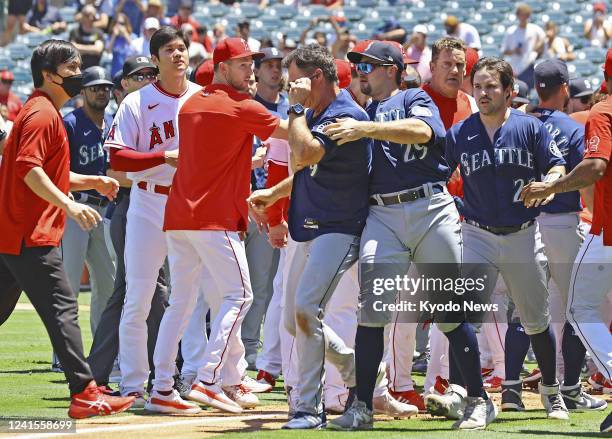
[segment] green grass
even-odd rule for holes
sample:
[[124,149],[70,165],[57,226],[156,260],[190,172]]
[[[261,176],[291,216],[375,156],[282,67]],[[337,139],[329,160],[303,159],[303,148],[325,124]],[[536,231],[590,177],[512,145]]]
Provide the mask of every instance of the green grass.
[[[0,417],[28,417],[65,418],[69,402],[67,385],[62,374],[50,372],[51,348],[46,332],[35,311],[17,310],[0,329]],[[570,422],[547,421],[543,409],[520,414],[501,413],[496,422],[483,432],[457,432],[450,430],[451,422],[432,418],[425,418],[401,421],[377,422],[375,431],[350,433],[350,439],[366,438],[433,437],[437,438],[454,437],[502,438],[543,437],[601,437],[598,432],[600,423],[609,410],[595,413],[572,413]],[[331,437],[349,437],[349,433],[321,431],[317,432],[294,432],[278,430],[264,430],[243,432],[229,428],[223,437],[240,438],[255,434],[257,439],[297,438],[309,435],[317,439]],[[285,399],[281,382],[272,393],[259,395],[264,405],[284,403]],[[91,342],[88,313],[84,312],[79,316],[83,333],[85,350],[89,349]],[[89,294],[82,294],[79,298],[80,304],[89,304]],[[423,377],[416,375],[417,384],[422,384]],[[24,295],[19,302],[28,303]],[[128,413],[119,416],[138,416]]]

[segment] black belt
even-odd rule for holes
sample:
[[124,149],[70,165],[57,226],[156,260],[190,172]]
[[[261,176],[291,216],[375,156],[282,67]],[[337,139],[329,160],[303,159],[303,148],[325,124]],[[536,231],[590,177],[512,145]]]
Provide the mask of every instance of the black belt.
[[75,201],[82,203],[84,203],[95,206],[102,207],[106,206],[109,202],[108,198],[104,197],[95,196],[85,192],[76,192],[72,194],[75,198]]
[[500,227],[483,225],[473,220],[465,219],[466,223],[484,230],[497,235],[506,235],[518,232],[522,230],[526,229],[531,226],[535,223],[535,218],[522,224],[514,226],[498,226]]
[[[425,191],[423,187],[418,187],[420,188],[407,190],[394,195],[379,195],[376,197],[370,197],[369,202],[370,205],[381,205],[385,206],[414,201],[418,199],[426,197]],[[435,194],[440,193],[444,191],[444,187],[439,184],[432,185],[432,193]]]

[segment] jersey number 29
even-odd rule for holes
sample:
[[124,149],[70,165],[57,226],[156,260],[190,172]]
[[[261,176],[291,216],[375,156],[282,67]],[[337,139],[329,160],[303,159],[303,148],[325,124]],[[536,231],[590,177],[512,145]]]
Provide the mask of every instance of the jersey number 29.
[[524,179],[518,179],[514,180],[513,185],[514,183],[514,188],[516,189],[514,194],[513,201],[514,203],[522,202],[519,197],[521,193],[524,186],[529,183],[535,181],[535,178],[532,178],[528,180]]
[[429,148],[425,145],[415,144],[406,144],[405,147],[405,153],[403,159],[405,163],[411,162],[415,160],[423,160],[427,154]]

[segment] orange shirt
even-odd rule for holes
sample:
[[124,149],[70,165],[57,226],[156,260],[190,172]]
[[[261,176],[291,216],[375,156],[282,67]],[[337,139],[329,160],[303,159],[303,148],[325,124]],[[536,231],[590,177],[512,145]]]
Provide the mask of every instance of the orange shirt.
[[603,177],[595,183],[593,216],[590,233],[598,235],[603,231],[603,237],[604,245],[608,246],[612,245],[612,164],[611,160],[612,146],[612,96],[592,107],[585,129],[585,158],[599,158],[607,160],[607,168]]
[[50,204],[32,192],[24,181],[24,177],[33,167],[42,167],[45,173],[60,190],[67,194],[69,190],[70,161],[68,141],[62,118],[47,95],[37,89],[30,97],[17,117],[4,148],[4,155],[0,169],[0,253],[19,255],[24,240],[27,247],[50,246],[58,246],[63,235],[66,215],[63,210]]
[[569,115],[572,119],[579,123],[583,125],[585,125],[588,118],[590,112],[589,110],[585,110],[585,111],[576,112]]
[[248,222],[246,200],[250,192],[251,154],[254,134],[262,140],[269,138],[279,124],[279,119],[268,112],[264,106],[229,86],[218,84],[213,84],[196,93],[185,102],[179,113],[179,124],[180,146],[179,161],[166,206],[164,230],[213,230],[246,231]]

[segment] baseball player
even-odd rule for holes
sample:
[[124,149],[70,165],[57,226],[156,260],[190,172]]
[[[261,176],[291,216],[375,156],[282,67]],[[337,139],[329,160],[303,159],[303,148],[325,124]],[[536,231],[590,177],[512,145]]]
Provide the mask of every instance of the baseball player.
[[[165,211],[164,227],[168,245],[172,287],[169,306],[162,320],[154,357],[156,370],[153,391],[146,407],[150,410],[165,413],[197,413],[200,407],[182,399],[172,387],[178,343],[188,323],[199,293],[198,283],[205,268],[211,274],[215,288],[205,290],[209,303],[219,300],[221,304],[213,321],[205,353],[205,362],[200,365],[196,379],[187,395],[188,399],[233,413],[240,413],[243,409],[230,396],[246,392],[238,375],[220,382],[220,374],[231,354],[228,342],[238,331],[252,300],[252,294],[244,247],[237,232],[247,231],[247,204],[253,135],[265,140],[271,137],[286,138],[286,128],[260,104],[249,97],[248,91],[253,59],[261,57],[261,53],[252,52],[246,42],[239,38],[226,38],[217,44],[213,56],[215,75],[212,84],[191,97],[180,111],[181,152],[178,167]],[[202,132],[207,133],[206,141],[202,142]],[[201,174],[204,165],[209,172]]]
[[[578,191],[558,195],[549,203],[542,208],[537,220],[551,277],[560,293],[562,309],[566,308],[570,284],[571,268],[584,238],[584,233],[580,223],[579,213],[581,209],[580,195]],[[557,59],[550,59],[542,62],[535,67],[534,73],[536,90],[540,99],[539,106],[531,111],[538,115],[564,157],[567,170],[571,171],[582,159],[584,151],[584,128],[562,112],[569,98],[569,74],[565,63]],[[561,392],[567,408],[571,410],[602,410],[606,408],[607,403],[588,394],[582,390],[580,383],[580,371],[585,358],[586,350],[570,324],[566,322],[562,332],[563,382]],[[506,381],[503,386],[506,391],[502,395],[502,411],[504,407],[504,394],[511,408],[523,409],[521,401],[516,401],[517,395],[512,393],[520,388],[519,375],[525,356],[515,359],[514,365],[506,362]]]
[[542,251],[535,221],[540,203],[551,199],[538,200],[535,208],[528,209],[518,200],[523,186],[543,175],[549,180],[557,178],[565,172],[563,157],[543,124],[530,116],[508,107],[512,92],[513,75],[511,66],[501,59],[488,57],[479,60],[472,72],[472,81],[479,112],[451,128],[446,139],[446,158],[452,170],[460,164],[464,195],[464,214],[463,233],[465,273],[476,279],[483,279],[484,286],[475,300],[488,300],[500,272],[503,277],[510,295],[520,312],[523,325],[530,339],[542,373],[542,380],[539,391],[548,417],[556,419],[568,419],[568,412],[560,395],[555,363],[556,349],[554,335],[550,328],[550,317],[544,268],[537,262],[536,253]]
[[[112,244],[117,255],[117,263],[114,290],[100,318],[98,327],[94,334],[93,340],[88,359],[94,377],[99,384],[105,385],[113,379],[113,364],[119,352],[119,327],[125,299],[126,287],[125,260],[124,261],[127,214],[130,203],[130,190],[133,182],[127,178],[125,172],[108,169],[107,173],[117,179],[121,184],[113,213],[111,217],[110,230]],[[145,86],[157,81],[158,69],[146,56],[135,56],[127,59],[123,66],[121,84],[127,95],[141,89]],[[147,345],[150,372],[149,377],[149,383],[154,370],[152,358],[159,325],[164,310],[167,304],[167,283],[163,269],[159,269],[147,325],[148,332]],[[126,97],[122,96],[119,106]]]
[[[413,260],[420,274],[426,277],[454,279],[458,277],[461,258],[461,239],[458,213],[453,201],[445,186],[449,171],[443,156],[444,128],[436,106],[425,92],[418,89],[398,90],[404,63],[401,50],[396,46],[380,42],[373,42],[360,52],[350,52],[348,58],[355,64],[360,75],[362,91],[372,97],[373,103],[367,108],[371,122],[362,122],[346,119],[326,126],[325,133],[341,144],[364,137],[374,138],[373,166],[370,182],[370,211],[361,241],[360,256],[361,268],[361,312],[356,338],[357,398],[344,415],[330,422],[329,427],[337,429],[368,428],[372,426],[372,394],[384,344],[384,325],[390,321],[390,311],[376,311],[377,296],[372,288],[373,280],[406,275]],[[466,410],[467,417],[456,425],[461,428],[485,427],[485,419],[470,418],[475,409],[493,412],[491,403],[486,401],[481,379],[477,342],[472,328],[463,321],[463,315],[444,315],[436,313],[436,322],[456,322],[441,325],[456,352],[474,404],[472,410]],[[397,289],[392,288],[387,291],[392,304],[397,294]],[[432,291],[432,295],[443,294],[438,291]]]
[[31,60],[32,76],[36,88],[17,117],[3,152],[3,160],[0,166],[0,273],[0,326],[10,316],[23,290],[46,326],[52,345],[63,366],[70,390],[71,400],[68,416],[78,419],[116,413],[126,410],[132,405],[134,398],[113,397],[102,393],[92,375],[83,353],[81,333],[78,321],[78,304],[65,273],[59,247],[67,216],[76,221],[85,231],[96,227],[103,219],[92,206],[76,202],[67,195],[69,190],[96,190],[101,195],[113,200],[118,190],[118,181],[105,176],[70,173],[70,150],[64,124],[59,109],[71,98],[79,94],[82,84],[80,52],[71,44],[60,40],[49,40],[34,49]]
[[[610,162],[612,139],[612,98],[608,97],[605,101],[596,104],[591,110],[585,129],[585,158],[568,175],[551,182],[534,182],[524,187],[520,195],[526,205],[531,205],[533,201],[557,193],[572,192],[595,184],[592,225],[590,231],[579,251],[574,264],[571,277],[567,308],[567,318],[584,344],[589,350],[599,370],[608,380],[612,380],[611,354],[612,336],[606,324],[602,321],[599,311],[610,290],[611,279],[609,265],[611,261],[610,221],[612,214],[608,199],[612,189],[611,180]],[[612,90],[612,49],[608,49],[604,70],[604,77],[608,90]],[[612,412],[604,420],[600,427],[601,432],[612,432]]]
[[367,113],[356,104],[347,91],[337,89],[337,71],[333,56],[325,49],[315,43],[292,51],[283,61],[288,69],[291,86],[289,93],[289,144],[297,172],[291,177],[265,192],[256,192],[249,199],[250,203],[267,205],[290,194],[289,229],[292,239],[298,243],[288,273],[284,313],[285,326],[295,338],[299,376],[299,399],[295,416],[282,428],[291,429],[312,429],[324,426],[326,421],[322,400],[322,386],[325,353],[338,368],[348,386],[354,387],[353,350],[345,346],[336,333],[323,323],[324,310],[340,279],[357,259],[359,238],[367,213],[367,186],[371,153],[369,140],[362,139],[341,148],[324,133],[324,127],[339,118],[349,117],[367,121]]
[[169,27],[162,27],[152,36],[150,45],[152,60],[159,70],[159,81],[130,94],[122,102],[104,145],[110,150],[111,167],[116,170],[128,172],[128,177],[133,181],[127,218],[125,247],[126,283],[126,297],[119,327],[119,351],[121,374],[120,390],[122,395],[134,394],[137,398],[135,407],[144,407],[143,383],[147,378],[150,369],[147,360],[147,320],[156,288],[156,281],[167,254],[167,247],[163,229],[163,213],[175,169],[168,164],[175,164],[178,156],[178,111],[185,101],[201,87],[186,80],[185,73],[188,66],[188,40],[181,32]]

